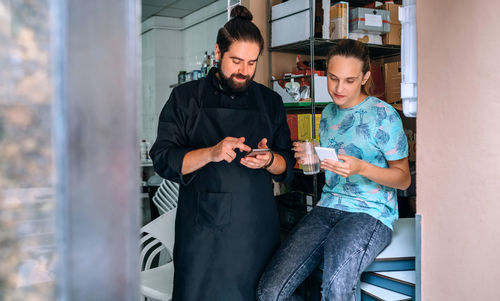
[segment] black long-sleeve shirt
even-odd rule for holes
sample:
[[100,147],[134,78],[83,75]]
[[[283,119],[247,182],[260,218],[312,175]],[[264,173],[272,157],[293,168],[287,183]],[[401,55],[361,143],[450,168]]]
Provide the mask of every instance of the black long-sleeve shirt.
[[[202,107],[207,108],[228,108],[233,109],[259,111],[271,126],[272,137],[260,137],[268,139],[268,147],[273,151],[283,156],[286,162],[286,171],[280,175],[272,176],[277,181],[287,181],[292,178],[295,161],[291,148],[290,131],[286,119],[286,115],[281,98],[278,94],[263,85],[252,82],[246,92],[236,94],[228,93],[220,87],[213,68],[207,77],[180,85],[173,90],[160,115],[158,129],[158,136],[149,154],[153,160],[155,171],[164,178],[187,184],[197,172],[182,176],[181,172],[183,159],[186,153],[192,150],[215,145],[218,141],[214,141],[214,145],[199,145],[190,140],[197,123],[197,118]],[[252,148],[257,148],[258,141],[244,141]],[[237,137],[238,129],[232,129]],[[261,100],[255,99],[262,96]]]

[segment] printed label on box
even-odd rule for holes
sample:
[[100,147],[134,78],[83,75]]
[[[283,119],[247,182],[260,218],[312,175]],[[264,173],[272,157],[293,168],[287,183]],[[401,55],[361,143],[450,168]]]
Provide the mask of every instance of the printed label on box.
[[365,14],[365,25],[368,26],[378,27],[382,27],[382,17],[381,15],[369,14]]

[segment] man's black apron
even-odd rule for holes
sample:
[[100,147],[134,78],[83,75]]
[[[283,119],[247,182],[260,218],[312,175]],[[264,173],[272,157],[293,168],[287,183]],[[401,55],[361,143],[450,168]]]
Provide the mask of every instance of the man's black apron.
[[[256,300],[255,291],[260,276],[266,264],[279,244],[279,222],[272,188],[271,175],[265,170],[247,168],[239,163],[242,154],[236,148],[237,157],[231,164],[224,161],[208,164],[199,170],[191,182],[185,186],[181,186],[177,212],[174,257],[175,274],[173,301],[223,301]],[[272,129],[270,120],[264,112],[258,110],[235,109],[205,106],[203,99],[207,97],[226,97],[208,86],[207,80],[200,80],[201,109],[189,145],[200,147],[213,146],[226,137],[246,137],[245,143],[254,149],[262,138],[268,138],[268,146],[272,143]],[[263,101],[257,88],[248,90],[248,97]]]

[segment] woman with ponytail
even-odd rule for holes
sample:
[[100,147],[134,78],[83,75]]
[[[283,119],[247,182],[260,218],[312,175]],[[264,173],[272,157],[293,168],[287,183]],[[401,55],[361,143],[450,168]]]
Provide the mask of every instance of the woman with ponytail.
[[[408,161],[408,145],[399,114],[392,106],[370,95],[370,58],[366,44],[353,40],[341,40],[332,48],[327,57],[327,87],[333,102],[323,109],[319,129],[320,144],[324,147],[334,148],[337,152],[339,161],[326,159],[320,163],[325,172],[325,183],[319,203],[300,222],[274,256],[263,275],[258,290],[258,301],[302,300],[293,294],[296,288],[323,262],[322,301],[354,301],[356,285],[362,272],[391,241],[393,222],[398,219],[397,196],[396,189],[406,190],[411,182]],[[295,144],[295,156],[301,164],[304,156],[299,145]]]

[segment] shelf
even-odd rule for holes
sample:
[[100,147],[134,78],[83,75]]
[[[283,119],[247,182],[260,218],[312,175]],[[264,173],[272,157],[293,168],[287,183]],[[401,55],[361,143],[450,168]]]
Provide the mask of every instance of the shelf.
[[148,160],[146,161],[141,161],[141,167],[152,167],[153,165],[153,164],[152,160]]
[[[384,45],[366,44],[369,49],[371,58],[374,59],[399,55],[401,50],[399,45]],[[280,46],[269,48],[269,51],[278,52],[284,52],[297,53],[306,55],[310,55],[310,39]],[[314,41],[314,47],[315,45],[314,54],[316,56],[326,56],[328,52],[337,42],[336,40],[330,40],[315,38]]]
[[271,81],[287,81],[292,79],[303,78],[309,78],[312,76],[309,74],[306,75],[304,74],[297,75],[295,74],[293,75],[280,78],[271,78]]
[[[298,102],[294,103],[283,103],[285,108],[307,108],[311,107],[311,102]],[[319,107],[320,108],[324,107],[333,102],[316,102],[315,105],[315,107]]]

